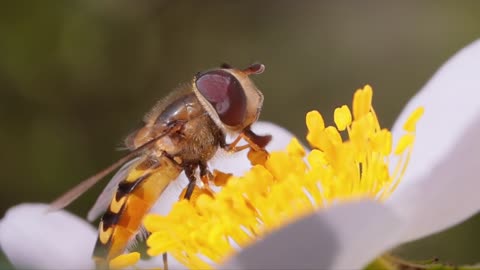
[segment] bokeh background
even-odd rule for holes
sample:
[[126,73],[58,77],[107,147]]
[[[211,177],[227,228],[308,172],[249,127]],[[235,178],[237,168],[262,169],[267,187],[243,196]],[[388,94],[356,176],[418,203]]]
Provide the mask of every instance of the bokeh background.
[[[373,1],[200,1],[112,0],[32,1],[18,0],[3,2],[0,11],[0,167],[1,174],[0,217],[11,206],[25,201],[48,202],[86,177],[120,157],[122,153],[115,149],[122,145],[123,138],[140,123],[143,114],[159,99],[180,83],[189,81],[195,73],[227,62],[240,68],[258,60],[266,65],[266,72],[254,79],[266,98],[261,118],[284,126],[303,138],[305,132],[304,115],[308,110],[317,109],[328,115],[327,121],[331,122],[331,113],[335,107],[350,101],[353,91],[367,83],[375,87],[374,104],[383,125],[390,127],[404,104],[421,88],[440,65],[458,50],[480,36],[480,1],[407,1],[395,2]],[[480,261],[480,254],[475,251],[479,241],[480,216],[440,234],[399,248],[396,252],[406,258],[425,259],[436,257],[451,263],[471,263]],[[83,216],[101,190],[100,185],[75,203],[68,209]]]

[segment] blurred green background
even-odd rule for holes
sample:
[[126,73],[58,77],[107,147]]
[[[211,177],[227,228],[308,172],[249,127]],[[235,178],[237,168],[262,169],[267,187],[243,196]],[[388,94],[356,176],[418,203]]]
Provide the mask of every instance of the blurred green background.
[[[123,138],[140,123],[142,116],[156,101],[182,82],[189,81],[195,73],[227,62],[240,68],[258,60],[266,65],[266,72],[254,79],[266,97],[261,118],[285,126],[303,138],[305,133],[304,116],[308,110],[317,109],[326,114],[329,122],[334,107],[350,102],[353,91],[367,83],[374,87],[374,104],[384,126],[390,127],[404,104],[418,91],[441,64],[457,51],[480,36],[480,1],[405,1],[397,2],[375,1],[328,2],[314,1],[172,1],[150,0],[17,1],[3,2],[0,11],[0,130],[2,185],[0,200],[0,216],[13,205],[23,202],[48,202],[86,177],[123,155],[116,148],[122,145]],[[437,258],[454,263],[470,263],[480,261],[478,252],[480,217],[476,217],[462,225],[430,238],[399,248],[397,253],[409,258]],[[99,186],[71,206],[69,210],[83,216],[101,190]]]

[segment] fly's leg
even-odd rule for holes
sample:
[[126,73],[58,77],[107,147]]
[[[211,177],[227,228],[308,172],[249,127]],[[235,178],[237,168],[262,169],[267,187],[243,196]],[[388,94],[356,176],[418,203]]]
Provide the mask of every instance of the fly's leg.
[[241,151],[250,147],[247,143],[247,145],[239,146],[237,146],[237,145],[243,137],[243,133],[240,133],[235,140],[229,144],[226,144],[224,147],[225,150],[229,152],[237,152]]
[[208,168],[207,164],[204,162],[203,162],[199,164],[201,180],[203,182],[204,186],[204,188],[210,192],[212,194],[216,193],[211,189],[209,184],[214,180],[214,176],[210,170]]
[[[233,152],[238,152],[249,148],[255,151],[260,151],[264,150],[265,146],[271,141],[271,135],[258,135],[253,132],[249,126],[243,130],[233,142],[229,144],[227,144],[223,147],[226,151]],[[246,145],[238,146],[237,145],[243,138],[247,143]]]
[[200,172],[200,176],[203,183],[208,187],[209,181],[213,179],[213,175],[209,170],[207,164],[203,162],[202,161],[199,165]]
[[185,199],[189,200],[191,197],[196,186],[196,182],[195,171],[198,167],[200,171],[200,178],[206,189],[210,190],[213,194],[213,192],[209,187],[209,183],[213,178],[213,174],[208,170],[208,166],[205,162],[199,161],[201,162],[190,164],[188,164],[184,167],[185,173],[189,181],[187,188],[185,192],[184,199]]

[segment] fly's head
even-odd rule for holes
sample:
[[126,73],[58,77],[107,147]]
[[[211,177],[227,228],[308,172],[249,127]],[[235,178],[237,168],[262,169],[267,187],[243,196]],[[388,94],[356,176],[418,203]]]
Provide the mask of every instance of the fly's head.
[[254,64],[242,70],[231,67],[227,65],[222,65],[222,67],[197,74],[194,79],[194,92],[199,100],[216,124],[225,131],[229,133],[236,133],[241,132],[257,121],[263,104],[263,95],[255,85],[249,76],[253,74],[261,74],[265,68],[263,64]]

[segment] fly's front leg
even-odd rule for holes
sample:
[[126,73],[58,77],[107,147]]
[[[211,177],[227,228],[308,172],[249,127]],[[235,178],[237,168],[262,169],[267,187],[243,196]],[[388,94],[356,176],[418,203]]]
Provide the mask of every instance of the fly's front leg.
[[223,147],[226,151],[231,152],[237,152],[241,151],[250,147],[247,143],[247,145],[239,146],[237,146],[237,145],[243,137],[243,132],[240,134],[239,134],[235,140],[229,144],[227,144]]
[[[253,132],[249,126],[242,131],[232,143],[228,144],[223,147],[226,151],[233,152],[238,152],[243,150],[249,148],[255,151],[262,151],[271,140],[272,139],[271,135],[258,135]],[[238,146],[237,145],[243,138],[247,143],[246,145]]]

